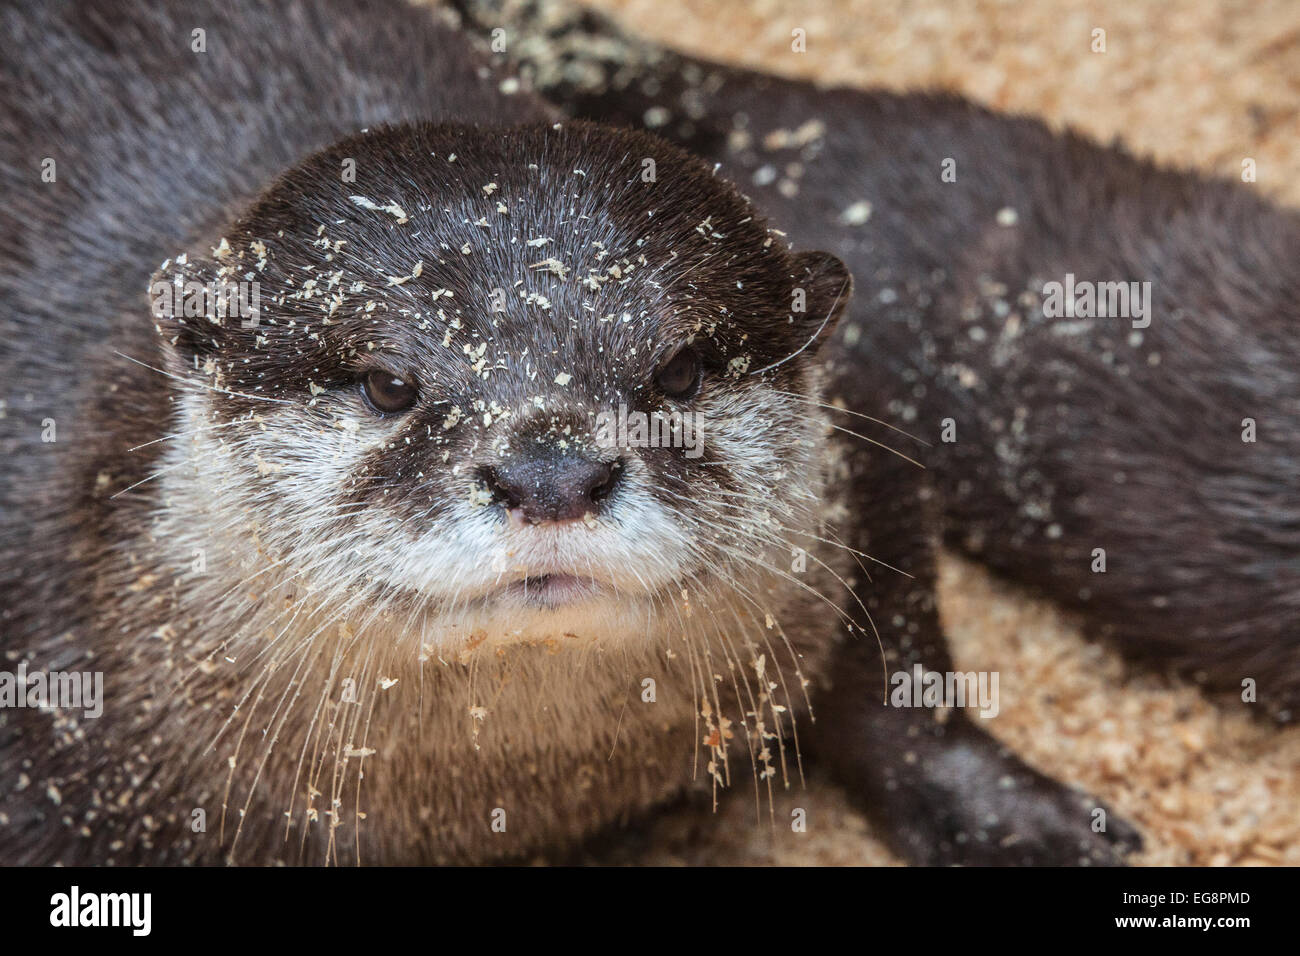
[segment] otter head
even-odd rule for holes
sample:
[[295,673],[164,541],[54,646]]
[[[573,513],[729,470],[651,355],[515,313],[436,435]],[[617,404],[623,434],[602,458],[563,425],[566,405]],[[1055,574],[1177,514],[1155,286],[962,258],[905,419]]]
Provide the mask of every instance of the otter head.
[[429,125],[370,130],[313,156],[283,176],[223,234],[164,264],[151,287],[186,441],[177,443],[169,493],[187,496],[187,534],[240,564],[243,581],[264,573],[252,591],[288,580],[330,606],[418,615],[427,641],[476,634],[502,640],[591,632],[640,634],[707,590],[749,593],[771,560],[789,563],[789,529],[813,527],[823,423],[816,413],[816,354],[849,296],[849,278],[841,262],[825,254],[791,252],[739,194],[696,159],[650,136],[577,124],[497,130]]

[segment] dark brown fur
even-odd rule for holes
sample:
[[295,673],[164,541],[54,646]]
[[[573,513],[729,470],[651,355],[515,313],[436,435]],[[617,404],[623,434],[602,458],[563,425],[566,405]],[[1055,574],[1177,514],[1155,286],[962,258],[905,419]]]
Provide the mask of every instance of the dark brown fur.
[[[867,563],[830,544],[809,549],[854,591],[838,597],[857,625],[845,629],[809,595],[774,597],[814,686],[822,758],[873,807],[904,854],[925,862],[1111,862],[1137,838],[1121,820],[1093,834],[1090,801],[1026,767],[964,716],[883,708],[877,628],[891,669],[951,670],[934,604],[932,552],[944,510],[954,539],[1002,570],[1086,611],[1131,650],[1200,669],[1223,684],[1258,675],[1262,701],[1281,712],[1295,699],[1295,653],[1277,629],[1293,619],[1295,517],[1278,510],[1267,533],[1241,532],[1239,508],[1278,496],[1279,461],[1295,473],[1296,450],[1262,424],[1259,445],[1235,447],[1242,402],[1294,411],[1295,373],[1260,315],[1295,301],[1296,283],[1270,251],[1293,247],[1296,222],[1235,189],[1149,168],[1119,154],[948,99],[833,92],[690,63],[719,77],[688,124],[663,129],[702,155],[730,158],[741,181],[764,164],[804,163],[797,196],[755,185],[755,198],[807,248],[826,247],[851,263],[860,292],[830,355],[831,397],[928,438],[930,450],[849,415],[838,423],[926,460],[933,480],[901,458],[841,434],[828,460],[835,477],[823,504],[844,543],[911,576]],[[706,337],[717,390],[742,389],[719,373],[743,350],[757,367],[797,351],[835,311],[845,277],[832,258],[774,247],[734,193],[681,154],[637,135],[535,126],[484,134],[449,125],[401,127],[338,143],[361,127],[406,120],[501,124],[549,119],[547,107],[481,79],[462,39],[418,12],[384,6],[364,17],[333,6],[266,15],[226,3],[202,14],[212,52],[237,32],[240,50],[196,60],[176,38],[196,24],[102,8],[6,14],[3,176],[12,188],[0,253],[7,396],[2,552],[6,653],[50,669],[100,666],[127,709],[101,724],[30,712],[0,714],[0,810],[16,834],[12,858],[33,861],[222,860],[231,843],[191,835],[189,808],[222,806],[221,751],[205,751],[211,719],[236,703],[220,679],[177,682],[171,668],[224,657],[184,579],[151,573],[177,525],[147,534],[159,501],[148,483],[113,500],[106,496],[150,475],[159,451],[121,452],[160,437],[177,419],[175,386],[104,349],[106,342],[134,357],[155,350],[142,292],[160,260],[190,250],[183,273],[210,275],[219,236],[244,255],[258,236],[277,235],[267,282],[283,293],[299,267],[321,262],[314,227],[345,218],[357,258],[401,277],[418,258],[428,271],[383,295],[383,333],[357,315],[306,341],[283,322],[316,317],[309,304],[278,302],[264,344],[240,328],[164,323],[170,372],[228,390],[215,411],[222,425],[259,410],[257,396],[340,408],[371,340],[455,394],[517,401],[529,386],[506,369],[489,392],[400,316],[410,301],[450,287],[459,309],[482,299],[482,284],[528,265],[485,231],[468,263],[454,247],[431,255],[381,213],[358,216],[336,174],[342,156],[360,158],[356,191],[382,202],[435,182],[448,191],[412,219],[430,235],[467,236],[455,207],[490,177],[543,226],[554,209],[519,168],[541,154],[559,189],[579,162],[590,167],[587,200],[635,175],[626,159],[657,158],[666,220],[649,232],[653,262],[694,240],[700,219],[724,221],[726,266],[702,258],[684,299],[665,300],[642,275],[620,292],[627,307],[653,302],[657,315],[727,309],[741,319]],[[483,728],[504,762],[478,762],[468,739],[424,739],[411,714],[381,709],[378,734],[385,760],[343,793],[370,817],[355,833],[307,824],[285,845],[280,792],[293,773],[274,750],[266,779],[241,761],[234,783],[251,796],[240,860],[465,861],[551,848],[672,796],[689,776],[692,727],[662,727],[635,709],[624,726],[594,725],[558,752],[511,741],[532,728]],[[1155,320],[1138,346],[1115,328],[1063,339],[1026,311],[1014,348],[992,351],[1018,293],[1071,270],[1083,278],[1156,280]],[[423,445],[397,444],[365,465],[387,492],[358,480],[336,505],[392,508],[412,528],[472,489],[471,476],[422,467],[421,451],[489,465],[503,448],[477,426]],[[590,361],[593,347],[623,355],[636,339],[619,327],[575,330],[547,318],[546,369],[575,371],[577,403],[559,410],[565,427],[581,426],[592,404],[631,395],[682,327],[634,325],[650,346],[631,368]],[[552,91],[567,109],[618,121],[697,92],[673,87],[684,63],[670,56],[656,94]],[[754,489],[670,455],[645,456],[665,502]],[[1214,481],[1217,463],[1268,448],[1259,469],[1224,468],[1228,496],[1179,496],[1182,468]],[[800,395],[818,375],[816,343],[765,378]],[[517,355],[537,335],[523,312],[503,324],[469,326]],[[1161,401],[1145,416],[1121,413],[1166,388],[1188,386],[1204,416]],[[505,801],[522,841],[493,844],[482,820]],[[635,200],[590,207],[622,236],[635,234]],[[1257,615],[1226,644],[1180,621],[1234,623],[1233,610]],[[1206,531],[1243,560],[1180,560]],[[789,283],[809,285],[810,324],[787,324]],[[1189,443],[1178,427],[1229,413],[1218,439]],[[276,478],[260,471],[231,475],[245,493],[274,497]],[[1226,573],[1251,594],[1250,607],[1213,602]],[[405,436],[431,435],[442,408],[421,407]],[[824,113],[826,132],[789,147],[789,134]],[[375,603],[400,620],[410,597],[377,590]],[[866,225],[836,220],[858,198],[874,203]],[[59,157],[60,183],[39,183],[39,156]],[[749,146],[729,136],[735,112],[751,116]],[[1086,570],[1092,546],[1111,556],[1106,576]],[[60,424],[55,446],[36,441],[45,414]],[[958,442],[935,442],[938,420],[955,419]],[[795,438],[767,437],[777,457],[797,451]],[[958,183],[940,182],[939,161],[957,159]],[[1159,351],[1167,381],[1134,357]],[[835,635],[842,644],[831,674],[820,665]],[[141,628],[169,624],[166,649]],[[121,95],[74,96],[102,81]],[[1227,336],[1226,316],[1258,338]],[[528,667],[548,652],[534,647],[519,655]],[[1116,498],[1116,470],[1136,499]],[[463,165],[447,180],[452,143]],[[660,683],[683,694],[670,668]],[[296,686],[278,677],[271,698]]]

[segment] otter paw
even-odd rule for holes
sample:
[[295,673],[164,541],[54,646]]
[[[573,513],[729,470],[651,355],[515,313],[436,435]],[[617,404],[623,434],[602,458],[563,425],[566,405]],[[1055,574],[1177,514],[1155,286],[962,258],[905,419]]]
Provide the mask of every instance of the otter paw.
[[970,739],[929,754],[900,773],[887,776],[883,793],[885,807],[877,808],[877,817],[886,828],[896,851],[917,865],[1030,865],[1035,866],[1122,865],[1127,854],[1142,847],[1138,830],[1093,797],[1033,770],[1004,748]]

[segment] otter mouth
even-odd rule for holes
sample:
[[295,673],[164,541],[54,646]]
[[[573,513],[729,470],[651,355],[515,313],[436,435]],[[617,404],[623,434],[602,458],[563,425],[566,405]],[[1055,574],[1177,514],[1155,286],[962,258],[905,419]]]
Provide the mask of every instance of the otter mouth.
[[550,573],[527,577],[510,582],[492,593],[489,597],[530,607],[557,608],[581,603],[608,593],[608,587],[592,578],[560,573]]

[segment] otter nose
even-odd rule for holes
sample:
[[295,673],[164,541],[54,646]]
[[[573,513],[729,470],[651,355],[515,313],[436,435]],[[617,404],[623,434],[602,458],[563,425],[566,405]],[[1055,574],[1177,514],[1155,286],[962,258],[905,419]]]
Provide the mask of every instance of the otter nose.
[[580,519],[589,513],[597,513],[613,492],[621,473],[619,462],[598,462],[579,456],[567,455],[556,458],[530,457],[512,460],[494,468],[481,468],[480,475],[495,499],[509,511],[517,511],[529,523],[560,522]]

